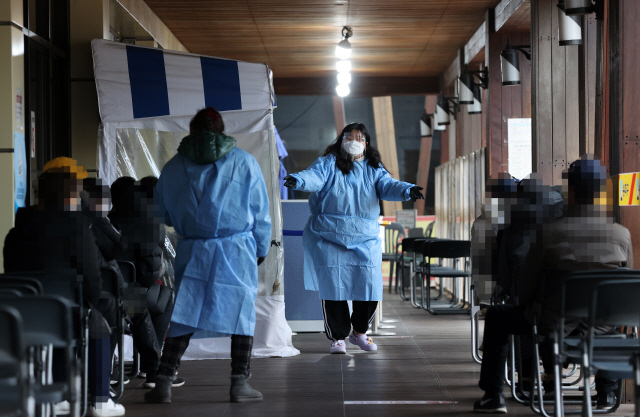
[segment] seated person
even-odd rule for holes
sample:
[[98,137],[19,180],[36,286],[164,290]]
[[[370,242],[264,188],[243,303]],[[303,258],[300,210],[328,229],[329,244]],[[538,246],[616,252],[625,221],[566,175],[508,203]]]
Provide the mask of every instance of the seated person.
[[[474,404],[474,411],[485,413],[507,413],[502,389],[510,334],[530,334],[534,304],[542,278],[547,271],[563,271],[567,273],[583,270],[597,270],[622,267],[632,268],[632,251],[630,234],[627,228],[613,222],[607,212],[606,199],[606,168],[591,156],[586,155],[573,163],[563,176],[567,186],[564,216],[541,229],[526,258],[519,280],[519,305],[497,305],[489,308],[485,319],[483,359],[479,384],[485,395]],[[609,405],[611,399],[611,390],[615,389],[615,384],[596,384],[599,406]],[[542,310],[540,325],[541,332],[551,327],[555,321],[555,313],[547,308]],[[542,349],[542,360],[547,372],[551,374],[552,358]]]
[[500,173],[497,177],[488,180],[485,187],[485,204],[482,208],[481,215],[474,221],[471,231],[471,251],[473,284],[480,300],[486,300],[492,297],[494,291],[495,277],[497,270],[498,252],[499,242],[502,236],[502,232],[510,223],[510,208],[516,192],[516,182],[508,173]]
[[[139,337],[148,348],[138,349],[141,356],[141,370],[147,377],[145,388],[153,388],[155,384],[155,375],[160,362],[160,353],[169,325],[174,303],[173,290],[162,285],[161,278],[164,272],[162,255],[165,241],[164,226],[154,217],[153,196],[153,189],[156,179],[148,177],[139,182],[130,177],[121,177],[112,184],[113,208],[109,214],[110,219],[115,227],[122,233],[123,250],[116,259],[133,262],[136,268],[136,281],[143,290],[144,301],[128,311],[135,323],[138,318],[150,317],[153,328],[150,332],[140,332]],[[173,382],[173,386],[180,386],[184,384],[184,379],[176,378]],[[157,345],[157,353],[150,348],[153,344]],[[132,289],[126,293],[137,298]]]
[[[38,179],[38,203],[33,206],[19,209],[16,215],[15,227],[6,236],[4,248],[4,267],[6,272],[21,272],[42,271],[47,279],[57,280],[64,285],[75,285],[73,279],[81,281],[85,303],[91,308],[89,351],[89,393],[92,401],[88,416],[122,416],[125,411],[123,406],[112,402],[109,391],[109,374],[103,370],[109,369],[111,358],[109,354],[109,330],[99,308],[102,283],[99,266],[99,251],[90,229],[90,220],[81,213],[79,193],[82,187],[81,179],[86,178],[87,172],[71,158],[59,157],[47,163]],[[54,350],[53,372],[54,380],[64,379],[64,371],[56,365],[64,362],[55,360],[56,350]]]

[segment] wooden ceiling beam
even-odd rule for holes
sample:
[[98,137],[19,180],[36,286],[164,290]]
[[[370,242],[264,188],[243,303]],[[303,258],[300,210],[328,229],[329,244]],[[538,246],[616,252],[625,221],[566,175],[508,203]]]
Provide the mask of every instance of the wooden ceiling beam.
[[[351,92],[349,97],[374,97],[392,95],[416,95],[437,94],[439,90],[439,77],[412,77],[358,76],[353,78],[350,86]],[[336,83],[335,76],[329,77],[306,77],[274,78],[274,87],[276,95],[306,95],[310,96],[321,95],[334,95]]]
[[485,42],[486,22],[483,22],[482,24],[467,43],[464,48],[464,63],[468,64],[474,60],[478,54],[482,51],[485,46]]
[[495,30],[497,33],[500,29],[518,9],[522,4],[530,0],[503,0],[494,8],[495,16]]

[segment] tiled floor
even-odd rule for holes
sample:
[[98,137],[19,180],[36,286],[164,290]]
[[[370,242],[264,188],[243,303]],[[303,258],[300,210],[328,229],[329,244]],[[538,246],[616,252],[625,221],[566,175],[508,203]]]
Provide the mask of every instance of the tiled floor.
[[[143,379],[135,379],[128,384],[123,402],[130,417],[151,417],[274,416],[289,417],[320,416],[336,417],[415,416],[449,416],[472,415],[473,401],[483,394],[477,387],[480,367],[472,361],[470,353],[470,326],[468,316],[433,316],[422,310],[415,309],[395,295],[386,295],[384,306],[385,317],[398,319],[396,334],[404,338],[388,337],[374,337],[379,349],[376,353],[366,353],[347,342],[347,355],[328,355],[330,343],[323,334],[299,334],[293,337],[294,344],[302,354],[292,358],[255,359],[252,363],[253,376],[249,382],[264,394],[264,402],[248,404],[228,404],[230,360],[184,361],[179,374],[188,381],[183,387],[173,388],[173,400],[171,404],[148,404],[143,402]],[[535,415],[530,409],[513,402],[506,393],[509,415]],[[349,404],[361,401],[387,401],[444,402],[425,404]],[[633,414],[633,406],[621,406],[616,415]]]

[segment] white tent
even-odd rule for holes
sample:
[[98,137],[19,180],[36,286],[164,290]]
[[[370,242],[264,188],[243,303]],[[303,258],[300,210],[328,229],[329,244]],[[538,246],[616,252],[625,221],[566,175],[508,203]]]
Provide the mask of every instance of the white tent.
[[[265,65],[249,63],[157,49],[140,47],[102,40],[93,40],[92,45],[95,76],[102,124],[99,134],[98,158],[99,176],[111,184],[120,176],[129,176],[138,179],[148,175],[158,176],[165,163],[174,156],[181,140],[187,134],[189,121],[198,110],[211,106],[221,112],[225,125],[225,133],[235,138],[238,147],[252,154],[260,165],[269,192],[273,243],[266,261],[259,267],[259,285],[256,303],[256,324],[253,352],[254,357],[275,356],[285,357],[300,354],[291,344],[291,330],[285,320],[283,286],[282,222],[278,180],[279,166],[272,115],[275,103],[270,69]],[[184,358],[228,358],[230,350],[230,339],[214,339],[202,335],[193,340]],[[171,243],[167,239],[167,245],[172,252]]]

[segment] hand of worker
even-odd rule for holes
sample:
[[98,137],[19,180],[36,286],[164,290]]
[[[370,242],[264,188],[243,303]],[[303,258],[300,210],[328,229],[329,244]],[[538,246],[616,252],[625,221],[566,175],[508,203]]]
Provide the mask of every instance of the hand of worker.
[[419,199],[424,199],[424,197],[422,193],[421,194],[421,190],[423,190],[423,187],[415,186],[411,188],[410,189],[410,198],[414,201],[418,200]]
[[296,187],[297,183],[296,179],[288,175],[284,178],[285,181],[284,186],[290,188]]
[[257,260],[257,264],[258,266],[262,264],[264,262],[265,258],[266,257],[258,257]]

